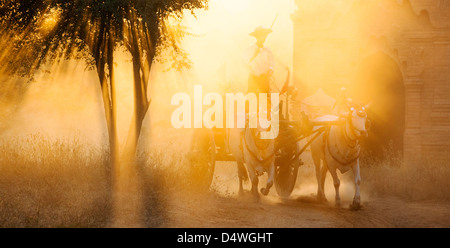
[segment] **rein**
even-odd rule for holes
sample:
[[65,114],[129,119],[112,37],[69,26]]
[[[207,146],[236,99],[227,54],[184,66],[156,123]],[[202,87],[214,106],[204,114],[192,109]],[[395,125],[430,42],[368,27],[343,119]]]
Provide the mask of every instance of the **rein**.
[[[329,127],[326,131],[325,138],[324,137],[325,142],[324,146],[327,146],[328,152],[333,159],[340,164],[344,166],[351,164],[357,160],[360,156],[360,148],[358,151],[355,157],[356,158],[353,158],[349,161],[344,162],[342,161],[338,158],[331,152],[329,138],[330,129]],[[353,145],[349,144],[350,139],[347,134],[346,127],[345,125],[342,129],[343,137],[346,143],[349,148],[354,149],[355,149],[358,143],[358,139],[352,140],[356,143]],[[355,136],[353,129],[353,125],[351,125],[351,130]],[[352,124],[351,120],[350,119],[350,124]]]
[[[275,156],[275,153],[273,153],[269,156],[267,158],[259,159],[257,155],[249,148],[247,141],[246,135],[244,133],[244,143],[246,148],[252,157],[258,161],[262,163],[264,163],[271,159]],[[246,131],[247,133],[247,130]]]
[[[351,139],[347,133],[347,128],[345,123],[341,128],[341,132],[343,133],[344,139],[347,145],[351,148],[355,148],[357,144],[358,139],[357,138],[353,139]],[[350,123],[351,127],[350,128],[351,131],[354,136],[356,137],[356,135],[354,131],[353,130],[351,122]]]
[[[312,132],[311,135],[315,133],[316,133],[314,137],[308,141],[306,145],[298,152],[297,152],[293,158],[291,158],[290,162],[291,162],[298,158],[307,148],[313,141],[317,139],[320,135],[326,131],[327,127],[322,127]],[[303,136],[305,137],[298,138],[295,142],[297,142],[309,136]]]

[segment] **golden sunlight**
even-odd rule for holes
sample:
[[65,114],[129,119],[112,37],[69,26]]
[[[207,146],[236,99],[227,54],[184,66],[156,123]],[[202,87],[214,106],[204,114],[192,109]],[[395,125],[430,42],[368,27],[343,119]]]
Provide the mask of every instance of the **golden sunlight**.
[[44,15],[44,19],[42,23],[42,27],[45,32],[52,30],[56,25],[59,19],[60,13],[60,11],[56,8],[52,8],[48,13]]
[[[207,0],[159,1],[98,1],[4,0],[0,5],[0,228],[47,227],[221,228],[450,227],[450,74],[450,0]],[[188,246],[188,231],[182,238],[166,240]],[[222,243],[233,244],[233,240],[224,233]],[[205,235],[205,240],[220,241]]]
[[215,0],[211,1],[211,4],[218,4],[224,8],[227,11],[231,13],[236,14],[244,11],[248,9],[252,4],[253,0]]
[[189,58],[192,62],[192,68],[182,73],[172,72],[162,72],[158,70],[159,66],[152,66],[153,83],[149,92],[152,99],[151,109],[153,122],[160,120],[170,120],[170,99],[172,95],[180,91],[190,91],[192,85],[202,85],[206,91],[223,91],[225,86],[226,90],[246,91],[248,75],[243,60],[245,52],[250,46],[254,45],[256,40],[249,34],[260,26],[268,28],[272,27],[273,32],[269,35],[265,44],[273,52],[275,59],[274,83],[278,88],[282,88],[286,75],[286,67],[293,68],[293,27],[291,16],[296,8],[294,1],[288,0],[262,0],[258,1],[250,0],[239,1],[235,0],[213,0],[208,11],[197,11],[195,18],[187,12],[182,23],[195,35],[185,37],[180,46],[189,53]]

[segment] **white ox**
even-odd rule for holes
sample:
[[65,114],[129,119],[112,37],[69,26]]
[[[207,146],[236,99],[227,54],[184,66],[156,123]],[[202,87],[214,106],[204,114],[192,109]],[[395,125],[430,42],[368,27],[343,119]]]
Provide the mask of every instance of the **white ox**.
[[[239,184],[239,194],[243,195],[243,181],[247,180],[249,176],[252,185],[251,192],[257,201],[259,198],[258,187],[259,177],[265,173],[268,173],[268,179],[265,187],[260,190],[263,195],[267,195],[273,185],[275,168],[275,139],[261,139],[261,133],[268,130],[260,127],[256,128],[248,128],[242,129],[229,129],[228,139],[230,152],[232,153],[236,160],[238,168]],[[247,167],[247,171],[244,165],[244,163]]]
[[[360,139],[368,136],[368,130],[370,127],[370,122],[367,118],[366,106],[364,107],[349,106],[349,111],[345,117],[345,124],[339,125],[334,125],[330,127],[315,140],[311,144],[311,152],[315,167],[318,186],[317,196],[319,201],[327,201],[324,192],[324,187],[327,171],[329,171],[333,179],[335,190],[335,205],[340,207],[341,201],[339,193],[340,181],[337,175],[337,168],[342,174],[352,169],[354,175],[355,193],[353,203],[349,206],[353,210],[361,209],[360,194],[360,185],[361,181],[359,160],[361,148],[360,145]],[[321,161],[323,162],[322,168]]]

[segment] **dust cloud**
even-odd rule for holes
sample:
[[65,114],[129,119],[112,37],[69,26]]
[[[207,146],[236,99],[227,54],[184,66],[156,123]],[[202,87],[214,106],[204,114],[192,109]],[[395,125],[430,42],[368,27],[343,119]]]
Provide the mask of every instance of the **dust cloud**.
[[11,78],[3,82],[2,88],[14,87],[21,92],[2,93],[11,95],[2,99],[3,110],[2,121],[3,128],[2,141],[15,136],[25,137],[36,133],[54,140],[63,137],[71,138],[75,137],[92,145],[98,147],[105,145],[104,140],[107,140],[107,134],[104,130],[103,111],[99,86],[96,80],[95,72],[85,70],[85,64],[77,61],[71,61],[43,69],[32,82],[22,78]]
[[170,114],[174,108],[170,106],[170,99],[176,92],[184,92],[193,95],[193,85],[203,85],[204,92],[247,92],[248,75],[243,60],[246,49],[255,43],[254,38],[249,35],[256,27],[261,26],[268,28],[273,24],[273,32],[268,37],[265,45],[274,53],[276,64],[274,79],[275,84],[280,90],[286,77],[285,66],[292,68],[293,25],[290,16],[295,9],[294,1],[273,1],[267,0],[259,1],[253,0],[231,1],[212,0],[208,11],[197,11],[194,17],[188,13],[182,23],[188,27],[188,31],[193,35],[185,37],[180,46],[188,53],[193,67],[180,73],[176,72],[160,72],[168,66],[162,65],[155,65],[152,70],[152,85],[149,92],[152,99],[151,114],[153,121],[163,120],[170,121]]
[[[311,222],[321,226],[345,226],[349,224],[328,213],[334,211],[315,205],[299,205],[307,211],[302,215],[297,203],[286,207],[273,190],[259,205],[237,197],[237,170],[234,162],[218,162],[210,193],[190,199],[187,154],[193,130],[175,130],[170,123],[171,113],[176,107],[170,105],[171,97],[178,92],[192,94],[194,85],[202,85],[205,92],[246,92],[248,74],[242,62],[244,51],[256,41],[248,34],[259,26],[269,27],[274,23],[265,45],[275,54],[274,91],[282,87],[286,76],[286,66],[293,70],[294,61],[300,65],[296,78],[291,74],[291,79],[304,95],[313,94],[315,88],[322,88],[334,97],[343,85],[349,87],[354,98],[365,103],[373,100],[374,112],[379,124],[402,111],[395,91],[383,92],[383,87],[401,84],[401,75],[390,58],[376,54],[358,67],[353,64],[360,54],[351,48],[370,41],[365,38],[365,30],[376,27],[372,18],[376,10],[361,9],[358,16],[343,17],[354,7],[354,1],[336,0],[321,1],[309,0],[300,2],[298,11],[294,0],[211,0],[209,11],[196,11],[195,16],[188,13],[183,21],[190,34],[179,44],[189,55],[193,67],[179,72],[170,69],[168,64],[156,61],[152,66],[148,95],[153,100],[144,122],[139,143],[139,155],[150,180],[154,180],[160,185],[150,184],[143,190],[146,194],[144,205],[148,205],[148,213],[143,217],[139,215],[132,217],[150,226],[201,226],[200,219],[211,220],[210,226],[292,226],[307,225],[298,220],[314,217]],[[112,197],[106,168],[108,139],[100,88],[96,72],[87,70],[85,61],[72,60],[46,65],[32,82],[19,78],[1,77],[0,147],[5,156],[0,159],[0,183],[18,189],[9,193],[5,186],[0,192],[4,200],[0,204],[0,226],[111,226]],[[450,172],[446,166],[407,168],[394,157],[382,161],[366,159],[362,164],[362,201],[366,202],[382,197],[398,196],[411,200],[448,200],[448,179]],[[116,52],[117,109],[119,145],[122,150],[129,130],[133,108],[133,76],[131,57],[120,48]],[[313,165],[307,151],[302,157],[306,163],[300,169],[293,198],[305,196],[313,198],[317,188]],[[337,33],[351,40],[348,44],[337,49],[319,42],[312,46],[308,39],[315,31]],[[351,173],[342,175],[341,194],[344,201],[350,201],[354,194]],[[292,19],[297,11],[303,21],[300,27],[302,36],[298,44],[294,44],[294,27]],[[325,192],[331,203],[334,198],[334,188],[328,176]],[[375,139],[387,139],[397,137],[380,129]],[[241,211],[255,215],[255,222],[248,222]],[[298,47],[301,56],[294,58],[294,45]],[[386,96],[388,100],[377,102],[377,94]],[[268,222],[262,217],[268,210],[272,211]],[[55,205],[59,205],[57,213],[52,212]],[[396,208],[400,203],[387,202]],[[374,74],[370,67],[380,68]],[[142,196],[130,197],[141,201]],[[162,215],[156,217],[152,211]]]

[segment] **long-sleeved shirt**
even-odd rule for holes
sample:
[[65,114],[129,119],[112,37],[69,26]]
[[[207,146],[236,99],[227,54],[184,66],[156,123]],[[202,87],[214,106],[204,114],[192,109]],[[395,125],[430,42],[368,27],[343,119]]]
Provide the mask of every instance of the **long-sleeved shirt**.
[[256,45],[252,45],[254,46],[249,47],[246,52],[244,58],[244,62],[245,62],[250,73],[255,76],[259,76],[263,74],[269,73],[269,70],[273,72],[275,64],[274,57],[272,53],[269,48],[263,47],[261,48]]

